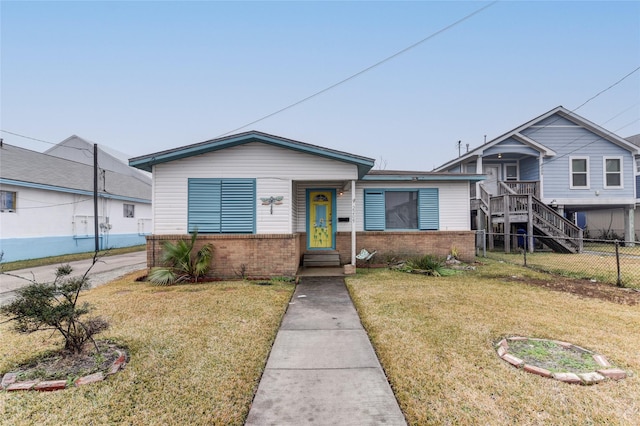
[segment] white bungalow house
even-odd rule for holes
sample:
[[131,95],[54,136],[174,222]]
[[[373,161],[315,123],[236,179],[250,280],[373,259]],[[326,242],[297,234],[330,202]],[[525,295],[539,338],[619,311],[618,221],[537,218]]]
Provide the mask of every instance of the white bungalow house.
[[463,172],[484,173],[488,178],[472,187],[471,208],[478,229],[489,229],[491,234],[502,234],[506,252],[513,244],[513,235],[520,230],[530,236],[528,247],[533,250],[532,235],[536,236],[554,250],[564,252],[579,252],[582,246],[582,230],[575,224],[577,212],[593,212],[605,209],[618,209],[624,212],[624,235],[626,241],[634,241],[634,217],[636,201],[636,157],[639,153],[638,147],[613,133],[560,106],[438,167],[435,171],[455,174]]
[[[95,247],[94,194],[94,166],[2,143],[0,147],[0,250],[3,254],[3,262],[93,251]],[[99,150],[98,198],[99,244],[100,250],[144,244],[146,234],[151,232],[151,179],[136,170],[120,173],[112,170],[108,163],[113,160],[104,150]],[[93,146],[87,143],[88,148],[79,146],[70,152],[78,153],[93,161]],[[82,139],[75,136],[69,139]],[[65,155],[59,151],[57,155]],[[125,163],[122,167],[129,168]]]
[[163,241],[180,239],[197,230],[199,239],[214,244],[213,273],[220,277],[232,276],[242,270],[250,276],[294,276],[300,265],[347,265],[346,270],[355,271],[356,255],[362,248],[376,252],[379,260],[389,255],[428,254],[445,255],[455,248],[463,259],[471,260],[475,257],[474,232],[470,230],[469,195],[470,183],[483,178],[475,173],[454,175],[424,172],[372,171],[373,159],[259,132],[251,131],[130,159],[130,165],[153,173],[153,233],[147,237],[148,267],[158,266]]

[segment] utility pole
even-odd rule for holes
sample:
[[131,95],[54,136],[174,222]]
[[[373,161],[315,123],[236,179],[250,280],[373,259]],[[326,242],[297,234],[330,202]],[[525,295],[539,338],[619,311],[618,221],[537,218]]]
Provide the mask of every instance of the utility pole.
[[94,143],[94,207],[94,224],[95,246],[95,251],[96,253],[100,250],[99,237],[99,229],[98,206],[98,145]]

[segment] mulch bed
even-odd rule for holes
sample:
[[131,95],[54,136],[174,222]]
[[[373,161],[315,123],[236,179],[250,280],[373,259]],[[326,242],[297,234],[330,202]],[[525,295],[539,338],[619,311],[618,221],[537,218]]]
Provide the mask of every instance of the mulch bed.
[[510,277],[506,278],[507,281],[520,282],[527,284],[547,288],[556,291],[560,291],[569,293],[584,297],[599,299],[625,305],[636,305],[640,304],[640,291],[629,288],[617,287],[610,284],[606,284],[583,279],[574,279],[557,276],[550,276],[549,279],[537,279],[521,277]]

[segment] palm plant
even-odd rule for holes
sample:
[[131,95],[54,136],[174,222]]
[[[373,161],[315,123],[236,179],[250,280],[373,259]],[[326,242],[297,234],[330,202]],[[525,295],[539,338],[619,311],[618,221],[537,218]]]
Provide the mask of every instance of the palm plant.
[[413,272],[421,273],[427,275],[438,277],[442,276],[444,267],[444,262],[439,258],[435,256],[430,255],[426,255],[421,257],[412,259],[407,262],[408,268]]
[[148,280],[154,284],[163,285],[171,285],[188,281],[193,281],[197,282],[199,278],[207,274],[211,267],[210,263],[213,255],[213,246],[208,243],[204,245],[197,252],[193,253],[194,248],[197,237],[197,230],[192,234],[191,241],[181,240],[175,243],[167,241],[163,246],[162,263],[167,266],[163,267],[153,268],[148,276]]

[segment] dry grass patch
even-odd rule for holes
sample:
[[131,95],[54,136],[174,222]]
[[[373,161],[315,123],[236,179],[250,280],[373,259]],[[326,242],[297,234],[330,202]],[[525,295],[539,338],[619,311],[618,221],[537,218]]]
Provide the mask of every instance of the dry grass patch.
[[[508,264],[490,262],[476,271],[457,276],[436,278],[419,276],[384,270],[373,271],[347,279],[348,287],[408,422],[415,425],[436,424],[640,424],[640,382],[637,375],[640,370],[640,332],[640,307],[622,305],[526,285],[526,279],[541,279],[549,276]],[[533,375],[514,368],[497,357],[494,344],[503,337],[514,335],[553,339],[570,342],[604,355],[633,376],[619,382],[611,381],[588,387],[571,385]]]
[[[123,371],[101,383],[49,393],[29,392],[0,393],[0,421],[15,425],[48,424],[88,424],[119,424],[141,425],[154,424],[242,424],[246,416],[270,349],[293,289],[293,284],[256,285],[246,282],[226,282],[168,287],[155,287],[145,283],[134,282],[134,274],[121,280],[88,291],[82,298],[96,306],[98,313],[110,320],[111,328],[99,337],[116,340],[129,348],[130,360]],[[60,340],[45,334],[15,335],[6,324],[0,327],[0,375],[37,353],[60,345]]]
[[[566,254],[547,252],[538,252],[527,255],[527,266],[565,276],[588,279],[593,279],[604,283],[617,284],[617,267],[615,255],[603,253],[594,253]],[[640,252],[634,256],[621,254],[620,261],[622,284],[627,287],[640,288]],[[509,254],[493,252],[489,254],[492,259],[498,259],[519,265],[524,265],[524,258],[522,254]]]

